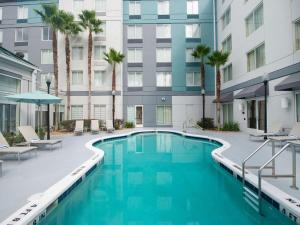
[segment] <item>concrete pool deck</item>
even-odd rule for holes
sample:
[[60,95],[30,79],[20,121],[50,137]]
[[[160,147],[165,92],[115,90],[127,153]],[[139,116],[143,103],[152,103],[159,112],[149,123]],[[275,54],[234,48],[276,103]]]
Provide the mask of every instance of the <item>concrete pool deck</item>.
[[[41,193],[60,180],[93,155],[93,153],[85,148],[85,143],[100,136],[106,136],[106,132],[99,135],[86,134],[82,136],[78,136],[68,135],[63,137],[63,148],[52,151],[39,151],[37,157],[28,155],[21,163],[4,156],[3,175],[0,179],[0,221],[2,221],[15,211],[27,203],[27,199],[31,196],[37,193]],[[231,144],[231,148],[223,153],[223,155],[236,163],[240,165],[243,159],[262,143],[257,141],[250,141],[246,133],[221,132],[203,131],[196,129],[188,129],[188,133],[200,134],[223,139]],[[296,198],[300,199],[300,191],[291,189],[289,186],[291,183],[291,179],[266,179],[272,184]],[[291,169],[291,152],[287,151],[278,159],[276,164],[278,173],[290,173]],[[251,161],[260,164],[269,158],[271,154],[271,147],[268,146]],[[300,186],[300,166],[297,169],[297,185]],[[115,133],[123,133],[130,130],[123,130]],[[298,152],[296,160],[300,160],[300,155]]]

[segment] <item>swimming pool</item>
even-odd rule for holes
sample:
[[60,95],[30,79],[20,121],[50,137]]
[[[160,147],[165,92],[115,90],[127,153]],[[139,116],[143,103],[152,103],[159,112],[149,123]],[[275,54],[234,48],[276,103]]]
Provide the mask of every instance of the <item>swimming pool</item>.
[[213,161],[211,155],[211,151],[219,147],[219,143],[203,139],[191,138],[176,134],[160,132],[158,133],[142,133],[121,138],[107,140],[103,142],[96,143],[95,146],[102,149],[105,153],[104,162],[61,202],[40,224],[47,225],[61,224],[66,225],[92,225],[96,224],[125,225],[153,224],[158,225],[180,224],[195,225],[230,225],[234,224],[251,225],[287,225],[293,223],[268,204],[264,204],[264,217],[259,216],[252,208],[245,203],[242,197],[241,184]]

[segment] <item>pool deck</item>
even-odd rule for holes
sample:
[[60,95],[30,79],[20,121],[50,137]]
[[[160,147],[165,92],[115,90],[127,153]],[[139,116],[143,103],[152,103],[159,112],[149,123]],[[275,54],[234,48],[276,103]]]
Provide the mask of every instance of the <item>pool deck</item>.
[[[24,155],[20,164],[15,158],[5,157],[1,157],[4,161],[3,166],[3,174],[0,178],[0,221],[2,221],[22,206],[27,203],[27,199],[34,194],[41,193],[60,180],[93,155],[93,153],[85,148],[85,143],[92,139],[108,134],[102,133],[97,135],[86,134],[82,136],[67,135],[62,137],[63,141],[63,148],[54,150],[39,150],[37,157],[29,155]],[[262,141],[257,141],[249,140],[248,134],[241,132],[222,132],[202,131],[198,129],[190,128],[187,133],[200,134],[223,139],[231,144],[231,148],[225,151],[223,155],[239,165],[241,165],[243,159],[262,143]],[[267,181],[296,198],[300,199],[300,190],[294,190],[289,187],[291,183],[291,179],[287,178],[269,179]],[[291,169],[291,151],[285,151],[276,162],[276,173],[290,173]],[[261,164],[271,157],[271,147],[267,146],[264,150],[259,153],[250,163]],[[300,165],[297,168],[297,184],[300,188]],[[130,130],[122,130],[114,133],[123,133]],[[297,159],[300,163],[300,153],[297,153]]]

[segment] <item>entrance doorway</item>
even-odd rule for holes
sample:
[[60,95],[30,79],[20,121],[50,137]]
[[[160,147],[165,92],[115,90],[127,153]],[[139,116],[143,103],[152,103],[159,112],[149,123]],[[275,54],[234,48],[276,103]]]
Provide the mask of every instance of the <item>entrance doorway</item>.
[[143,106],[138,105],[136,106],[135,107],[135,126],[138,127],[143,127]]

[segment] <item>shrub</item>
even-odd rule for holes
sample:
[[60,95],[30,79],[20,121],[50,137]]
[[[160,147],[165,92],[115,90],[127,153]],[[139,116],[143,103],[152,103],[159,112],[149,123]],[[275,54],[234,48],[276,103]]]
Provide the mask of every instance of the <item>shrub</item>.
[[214,126],[214,119],[212,118],[204,118],[204,122],[202,117],[201,121],[199,121],[198,120],[197,125],[203,128],[204,129],[212,129],[216,128]]
[[123,120],[119,119],[115,119],[114,124],[114,128],[117,130],[121,129],[123,124]]
[[134,123],[132,122],[126,122],[125,124],[125,128],[134,128]]
[[19,132],[18,134],[11,132],[6,132],[8,133],[4,133],[3,135],[7,141],[10,146],[12,146],[19,143],[24,142],[25,142],[25,140],[21,134]]
[[74,131],[75,127],[75,120],[64,120],[66,121],[62,121],[60,124],[60,128],[65,130],[69,132],[70,132]]
[[229,122],[224,124],[222,129],[220,130],[225,131],[240,131],[239,126],[239,124],[235,122]]
[[37,129],[36,132],[41,140],[44,140],[45,134],[46,134],[44,129],[40,127],[40,128]]

